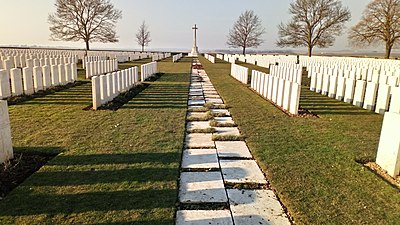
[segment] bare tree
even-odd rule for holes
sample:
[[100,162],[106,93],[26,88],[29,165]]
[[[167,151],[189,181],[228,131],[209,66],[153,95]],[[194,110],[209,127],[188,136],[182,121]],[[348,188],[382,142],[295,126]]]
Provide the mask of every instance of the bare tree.
[[347,7],[343,7],[340,0],[296,0],[290,4],[289,11],[292,15],[291,20],[286,24],[281,23],[278,27],[279,31],[279,39],[276,44],[280,47],[308,47],[308,56],[312,56],[312,49],[315,47],[325,48],[333,45],[336,36],[340,35],[344,27],[344,23],[348,21],[351,17],[350,11]]
[[392,49],[399,40],[400,38],[400,0],[373,0],[367,7],[363,14],[363,16],[359,22],[349,30],[349,40],[351,45],[360,47],[367,46],[373,44],[384,43],[386,46],[385,58],[389,58],[391,53]]
[[89,42],[101,42],[105,43],[110,42],[118,42],[118,38],[116,35],[115,24],[122,16],[122,12],[114,8],[114,7],[110,2],[110,0],[56,0],[55,7],[56,5],[56,12],[49,15],[48,19],[50,26],[51,36],[51,40],[77,41],[83,40],[86,44],[86,50],[89,50]]
[[144,51],[144,47],[147,46],[152,41],[150,37],[150,32],[148,31],[148,27],[145,23],[145,21],[144,20],[138,30],[137,34],[136,35],[137,43],[141,46],[142,50],[142,52]]
[[235,21],[233,28],[229,32],[227,43],[230,47],[241,47],[243,50],[244,56],[246,52],[246,48],[253,47],[258,47],[264,41],[260,37],[265,33],[265,29],[262,26],[261,21],[257,15],[255,15],[254,11],[250,10],[251,11],[247,10],[241,14],[236,22]]

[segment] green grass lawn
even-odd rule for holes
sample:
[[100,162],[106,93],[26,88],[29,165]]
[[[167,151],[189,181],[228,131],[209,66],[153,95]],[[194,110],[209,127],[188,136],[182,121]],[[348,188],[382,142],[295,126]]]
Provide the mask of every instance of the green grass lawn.
[[[177,181],[185,128],[185,118],[189,83],[190,59],[182,59],[179,63],[159,62],[159,71],[166,73],[117,111],[102,110],[98,111],[87,111],[81,110],[91,104],[91,85],[89,81],[79,86],[9,107],[14,147],[15,152],[60,153],[15,189],[4,199],[0,201],[0,224],[167,224],[173,224],[175,205],[177,198]],[[148,62],[148,60],[141,60],[120,65],[120,69]],[[79,69],[79,76],[82,80],[85,71]]]
[[214,85],[229,107],[233,118],[241,131],[247,138],[247,142],[253,154],[266,174],[277,194],[297,224],[400,224],[400,192],[355,161],[361,159],[375,160],[382,120],[382,116],[342,102],[337,101],[310,91],[306,87],[302,88],[300,106],[318,114],[321,118],[291,118],[233,78],[229,76],[230,70],[230,63],[220,63],[212,64],[204,58],[200,60]]

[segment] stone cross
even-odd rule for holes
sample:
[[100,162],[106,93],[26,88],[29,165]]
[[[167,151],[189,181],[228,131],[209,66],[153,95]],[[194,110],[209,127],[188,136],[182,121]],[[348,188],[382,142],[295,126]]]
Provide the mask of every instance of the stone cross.
[[198,28],[196,24],[195,25],[195,26],[191,28],[194,30],[194,38],[193,47],[197,47],[197,30]]
[[193,45],[191,53],[190,52],[189,56],[196,57],[198,56],[199,52],[198,53],[197,40],[197,30],[198,28],[196,24],[195,23],[194,27],[191,28],[194,30],[194,34]]

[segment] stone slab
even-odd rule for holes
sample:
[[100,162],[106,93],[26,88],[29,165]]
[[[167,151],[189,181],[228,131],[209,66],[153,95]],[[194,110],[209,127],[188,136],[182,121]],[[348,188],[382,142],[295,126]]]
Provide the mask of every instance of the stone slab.
[[204,105],[205,103],[205,101],[203,100],[189,100],[188,103],[189,106],[194,105]]
[[243,141],[216,141],[215,143],[219,157],[229,157],[248,158],[252,158],[252,156],[245,142]]
[[179,210],[178,212],[177,210],[176,221],[176,225],[233,225],[231,214],[229,210]]
[[253,183],[266,184],[267,182],[263,174],[257,164],[255,160],[220,160],[220,164],[223,176],[226,182],[235,183]]
[[196,121],[192,122],[188,122],[187,125],[187,130],[200,129],[204,129],[211,128],[211,126],[210,126],[208,121]]
[[219,168],[219,164],[216,149],[185,149],[183,153],[182,164],[182,168],[187,169],[210,169]]
[[188,112],[187,117],[202,118],[206,116],[207,114],[207,112]]
[[281,225],[289,225],[291,224],[280,203],[277,199],[275,194],[270,190],[247,190],[229,189],[227,190],[229,198],[230,206],[235,224],[240,224]]
[[234,123],[234,122],[232,118],[233,117],[217,117],[213,119],[219,123]]
[[220,135],[230,135],[239,136],[240,134],[240,132],[238,128],[236,127],[215,127],[216,132],[213,134]]
[[222,177],[220,172],[182,172],[180,177],[179,200],[182,203],[216,203],[227,202],[227,198]]
[[222,99],[218,98],[206,98],[206,102],[208,103],[211,102],[209,103],[223,104],[224,103]]
[[211,109],[210,111],[213,113],[223,113],[227,116],[230,116],[230,114],[229,110],[225,109]]
[[212,134],[208,134],[190,133],[192,134],[187,134],[185,140],[186,146],[189,148],[215,148],[214,140],[213,142],[212,139]]

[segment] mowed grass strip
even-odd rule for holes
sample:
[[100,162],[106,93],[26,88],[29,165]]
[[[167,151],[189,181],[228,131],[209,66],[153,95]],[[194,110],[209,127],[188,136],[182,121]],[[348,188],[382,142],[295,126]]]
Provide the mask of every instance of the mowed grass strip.
[[302,88],[300,106],[308,109],[312,112],[318,114],[321,118],[293,118],[289,117],[230,76],[230,64],[226,63],[211,64],[202,57],[201,62],[212,82],[226,103],[231,107],[230,111],[242,134],[246,136],[249,147],[262,168],[266,173],[278,195],[287,208],[297,224],[400,224],[400,192],[355,161],[361,159],[375,159],[382,121],[382,116],[342,102],[311,92],[306,87]]
[[165,74],[117,111],[104,110],[98,111],[87,111],[81,110],[91,104],[91,82],[79,86],[9,107],[14,146],[15,152],[61,153],[0,201],[0,224],[174,224],[174,213],[177,194],[177,184],[184,134],[189,81],[190,59],[175,63],[159,62],[159,70]]

